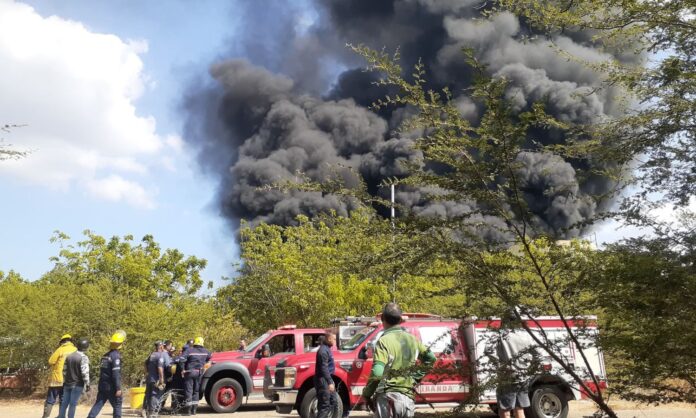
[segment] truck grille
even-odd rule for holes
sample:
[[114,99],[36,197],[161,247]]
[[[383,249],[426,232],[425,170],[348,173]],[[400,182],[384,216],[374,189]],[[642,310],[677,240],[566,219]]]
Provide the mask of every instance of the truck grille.
[[274,386],[279,387],[283,387],[284,383],[285,375],[285,369],[281,367],[276,369],[274,378],[275,378],[274,382],[275,382]]

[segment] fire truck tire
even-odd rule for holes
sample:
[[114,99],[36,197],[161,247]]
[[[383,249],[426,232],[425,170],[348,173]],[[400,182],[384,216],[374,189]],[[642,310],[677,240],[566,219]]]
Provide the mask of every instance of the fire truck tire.
[[215,412],[222,413],[231,413],[236,411],[242,403],[244,395],[243,389],[240,383],[236,380],[232,378],[223,378],[216,381],[210,390],[209,403]]
[[276,405],[276,413],[281,414],[291,414],[293,409],[293,405]]
[[531,394],[531,406],[524,411],[527,418],[567,418],[569,411],[567,396],[557,385],[543,385],[532,388]]
[[[306,392],[303,398],[298,412],[301,418],[316,418],[317,414],[317,399],[316,390],[312,388]],[[341,418],[343,414],[343,404],[340,394],[339,396],[337,392],[336,397],[337,407],[334,414],[331,418]]]

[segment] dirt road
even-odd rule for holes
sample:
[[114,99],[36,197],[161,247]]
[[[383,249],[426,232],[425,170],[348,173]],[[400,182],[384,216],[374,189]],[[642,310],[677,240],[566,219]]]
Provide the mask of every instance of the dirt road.
[[[635,404],[619,403],[615,406],[621,418],[696,418],[696,409],[685,405],[654,407],[639,407]],[[286,415],[276,414],[275,410],[264,403],[258,402],[251,402],[243,407],[235,414],[216,414],[206,405],[201,405],[197,417],[220,418],[298,418],[297,413]],[[42,403],[38,401],[12,401],[0,400],[0,418],[35,418],[41,415]],[[583,401],[571,401],[569,418],[582,418],[590,416],[593,410],[591,404]],[[496,418],[492,414],[485,412],[465,415],[466,418]],[[81,418],[86,417],[89,410],[89,406],[80,405],[76,417]],[[433,415],[431,410],[423,409],[418,411],[417,415],[426,418]],[[111,408],[107,405],[100,416],[108,418],[112,417]],[[351,414],[351,417],[370,417],[368,413],[360,411]],[[132,413],[124,413],[124,417],[129,416],[134,417],[140,416]],[[57,416],[57,408],[55,408],[52,416]],[[438,412],[447,412],[445,408]]]

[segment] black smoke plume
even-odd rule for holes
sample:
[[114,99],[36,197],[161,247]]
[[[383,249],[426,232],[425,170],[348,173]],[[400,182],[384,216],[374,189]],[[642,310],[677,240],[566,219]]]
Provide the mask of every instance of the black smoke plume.
[[[403,68],[411,68],[419,58],[425,63],[433,88],[450,87],[463,115],[475,123],[481,113],[476,104],[460,94],[471,82],[471,72],[461,51],[463,47],[472,48],[493,76],[504,76],[511,81],[508,96],[521,111],[536,101],[544,100],[548,111],[563,121],[588,123],[619,112],[612,89],[591,90],[601,82],[600,76],[581,63],[560,56],[545,39],[535,39],[527,26],[511,13],[501,13],[490,19],[482,19],[483,0],[318,0],[309,4],[312,23],[306,25],[308,9],[289,7],[294,2],[249,0],[241,10],[245,25],[236,38],[233,55],[247,57],[217,62],[210,67],[211,82],[193,83],[186,97],[186,140],[197,148],[201,169],[219,180],[218,201],[222,214],[236,226],[241,219],[290,225],[298,214],[313,215],[330,209],[347,215],[351,205],[329,194],[259,190],[263,186],[294,178],[299,171],[317,181],[336,174],[336,167],[352,167],[339,174],[349,184],[356,181],[353,172],[360,172],[372,194],[384,194],[379,185],[384,178],[405,175],[403,163],[419,159],[411,137],[391,134],[407,114],[406,109],[390,109],[377,115],[365,107],[387,92],[373,85],[376,75],[362,71],[360,58],[345,48],[345,43],[362,43],[376,49],[400,50]],[[520,175],[526,201],[544,230],[562,237],[579,233],[563,229],[593,216],[598,209],[590,194],[602,194],[609,186],[607,179],[578,176],[576,163],[530,150],[520,155]],[[422,190],[398,190],[398,202],[420,215],[457,216],[472,210],[476,202],[430,202]],[[606,51],[599,51],[586,33],[568,33],[555,36],[554,42],[582,60],[595,62],[611,58]],[[564,142],[558,134],[540,133],[542,143]],[[492,224],[499,220],[485,219]]]

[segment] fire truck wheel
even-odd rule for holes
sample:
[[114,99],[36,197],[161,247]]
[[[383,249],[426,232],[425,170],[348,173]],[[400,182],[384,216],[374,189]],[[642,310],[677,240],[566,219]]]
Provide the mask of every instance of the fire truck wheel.
[[211,388],[209,402],[215,412],[222,413],[228,413],[235,412],[242,403],[244,394],[243,389],[239,382],[232,378],[223,378],[216,381]]
[[[316,389],[312,388],[308,390],[302,400],[299,411],[298,411],[301,418],[316,418],[317,414],[317,400]],[[340,395],[337,392],[336,397],[337,407],[334,414],[331,418],[341,418],[343,414],[343,403]]]
[[539,386],[534,388],[531,394],[531,407],[525,411],[525,415],[530,418],[567,418],[569,410],[567,397],[560,387],[552,385]]

